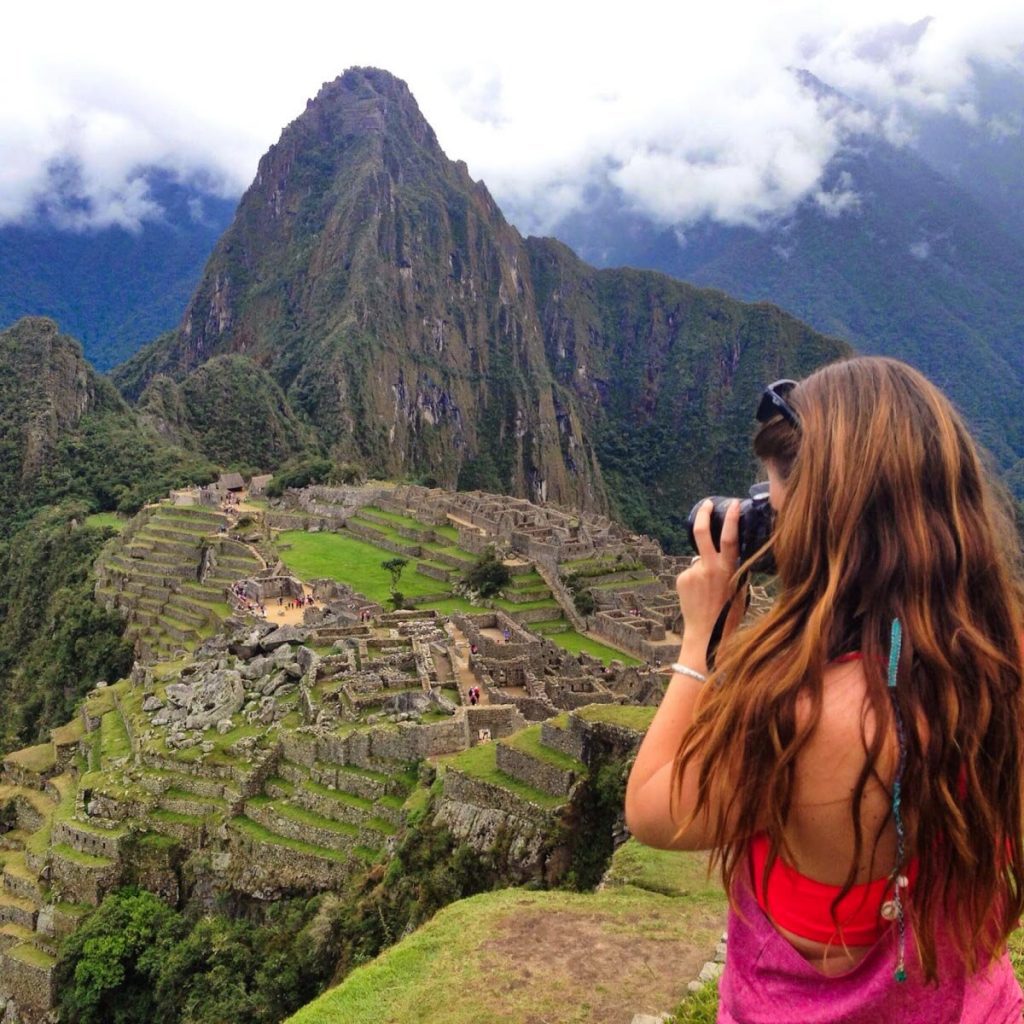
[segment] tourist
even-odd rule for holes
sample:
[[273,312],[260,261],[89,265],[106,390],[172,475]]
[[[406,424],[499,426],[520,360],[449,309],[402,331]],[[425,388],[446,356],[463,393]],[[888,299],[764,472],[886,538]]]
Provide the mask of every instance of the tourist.
[[[739,502],[725,514],[719,552],[711,541],[711,502],[702,504],[694,522],[698,557],[676,580],[685,630],[673,677],[634,763],[626,794],[627,826],[643,843],[667,849],[710,849],[729,893],[728,945],[717,1021],[907,1022],[1001,1024],[1020,1020],[1024,999],[1006,953],[1006,941],[1024,911],[1024,851],[1021,832],[1023,734],[1020,551],[1009,502],[996,496],[972,440],[949,402],[917,372],[893,360],[866,358],[832,364],[797,384],[778,382],[763,395],[754,449],[766,466],[777,523],[768,549],[777,566],[778,594],[771,610],[741,626],[747,587],[737,585]],[[724,614],[723,638],[713,665],[705,661],[712,630]]]

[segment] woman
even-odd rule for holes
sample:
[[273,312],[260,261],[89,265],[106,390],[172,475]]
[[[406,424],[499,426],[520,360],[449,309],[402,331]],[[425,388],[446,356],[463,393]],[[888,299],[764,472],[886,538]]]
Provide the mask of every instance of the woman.
[[[1019,553],[1014,523],[992,491],[968,433],[947,400],[916,371],[891,359],[863,358],[830,365],[795,386],[784,381],[765,391],[754,449],[767,468],[776,523],[769,546],[778,569],[778,596],[771,610],[743,628],[738,566],[738,501],[726,515],[719,552],[710,539],[710,502],[700,509],[694,529],[700,557],[676,581],[685,625],[680,656],[666,694],[636,759],[626,793],[627,823],[638,840],[665,849],[711,849],[730,897],[728,956],[720,985],[719,1022],[906,1022],[993,1024],[1020,1020],[1023,999],[1004,949],[1024,907],[1021,785],[1024,744]],[[709,639],[720,612],[732,601],[713,672],[705,664]]]

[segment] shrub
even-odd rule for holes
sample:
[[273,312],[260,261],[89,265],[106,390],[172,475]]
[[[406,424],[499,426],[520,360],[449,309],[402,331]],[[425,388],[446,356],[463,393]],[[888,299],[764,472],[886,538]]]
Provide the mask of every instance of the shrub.
[[491,597],[495,595],[511,581],[511,575],[508,569],[497,557],[493,547],[489,547],[478,560],[475,565],[464,574],[463,581],[468,589],[478,592],[482,597]]
[[328,459],[320,457],[313,457],[288,463],[280,469],[267,486],[265,494],[269,497],[280,497],[287,488],[301,488],[314,484],[325,483],[330,479],[334,470],[334,464]]

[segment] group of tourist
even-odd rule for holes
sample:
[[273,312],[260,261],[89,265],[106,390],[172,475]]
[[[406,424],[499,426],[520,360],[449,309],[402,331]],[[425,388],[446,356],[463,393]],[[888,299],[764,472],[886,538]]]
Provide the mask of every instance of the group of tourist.
[[[253,598],[248,595],[242,583],[234,583],[230,589],[236,606],[251,614],[257,614],[263,617],[267,617],[267,608],[260,598]],[[277,599],[277,609],[291,609],[316,608],[316,600],[312,594],[301,594],[297,596],[280,595]]]
[[235,603],[246,611],[252,614],[266,615],[266,609],[260,600],[251,598],[247,595],[243,586],[241,583],[234,583],[231,588],[232,594],[235,599]]
[[480,689],[478,685],[473,687],[470,687],[468,693],[471,705],[476,706],[480,700]]

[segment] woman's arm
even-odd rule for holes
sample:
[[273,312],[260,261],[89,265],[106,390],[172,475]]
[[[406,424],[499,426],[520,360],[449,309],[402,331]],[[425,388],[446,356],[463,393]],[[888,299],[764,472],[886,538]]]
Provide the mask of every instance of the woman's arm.
[[[676,807],[677,817],[673,817],[670,806],[674,760],[682,737],[692,723],[702,684],[697,680],[677,672],[674,676],[639,750],[627,784],[625,807],[627,825],[636,838],[648,845],[668,849],[701,849],[710,845],[710,818],[708,812],[696,817],[680,834],[679,827],[689,819],[695,806],[701,761],[699,754],[688,763]],[[684,627],[678,663],[706,675],[706,650],[721,608],[734,598],[732,579],[738,564],[739,501],[734,502],[726,514],[721,540],[721,551],[715,551],[710,532],[711,501],[699,510],[693,529],[700,557],[676,579]],[[734,630],[743,613],[743,602],[737,595],[723,635]]]

